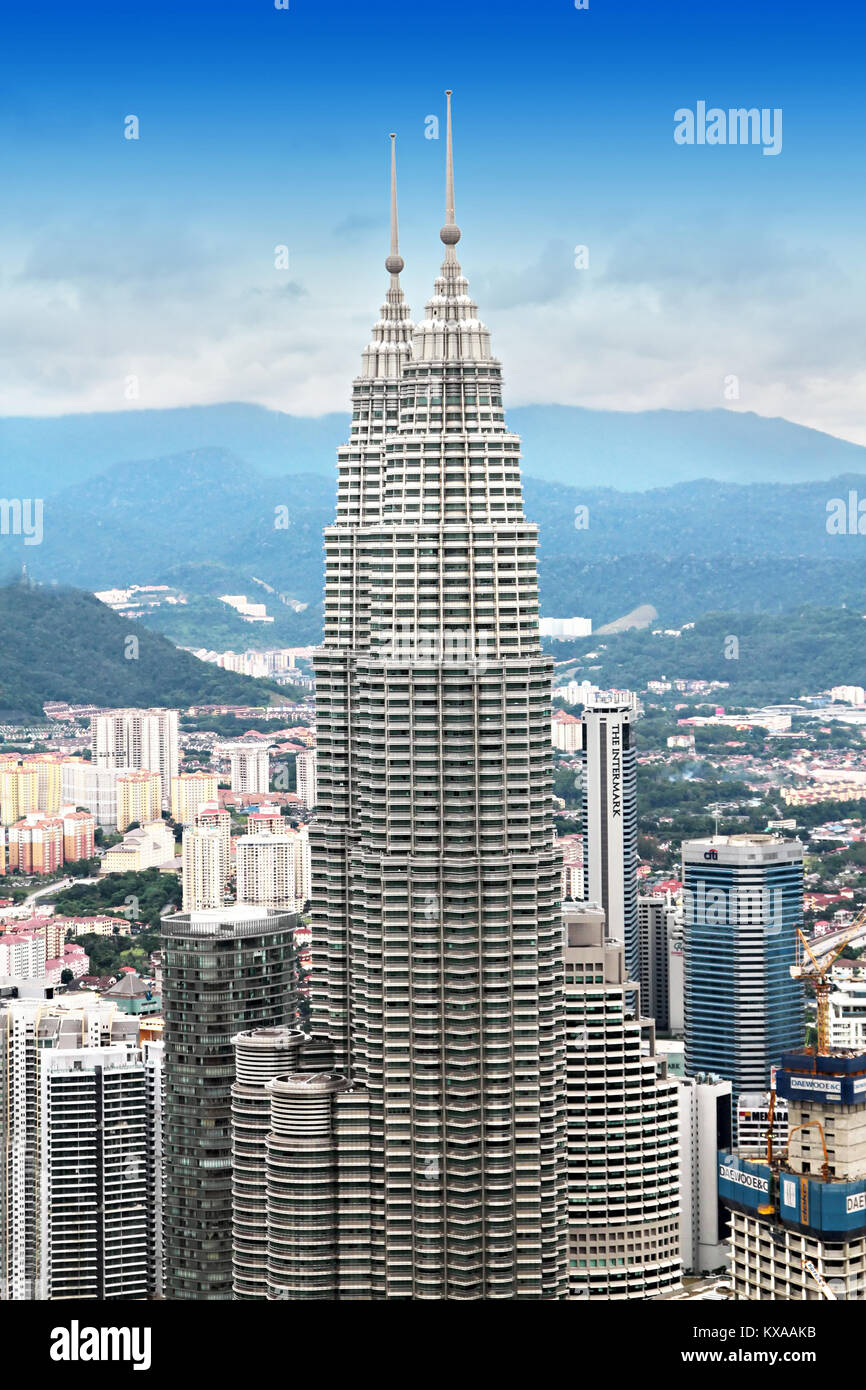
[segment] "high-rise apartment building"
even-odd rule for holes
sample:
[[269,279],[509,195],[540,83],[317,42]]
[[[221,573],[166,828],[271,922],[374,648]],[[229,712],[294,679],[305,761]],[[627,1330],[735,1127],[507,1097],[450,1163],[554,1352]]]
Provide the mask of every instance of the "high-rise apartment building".
[[75,759],[65,759],[61,765],[62,801],[66,804],[85,807],[95,816],[97,824],[105,828],[115,829],[117,821],[117,769],[97,768],[92,762]]
[[44,1300],[85,1299],[145,1299],[153,1293],[152,1249],[155,1223],[149,1183],[152,1160],[148,1077],[139,1048],[120,1043],[102,1047],[60,1048],[47,1051],[41,1063],[40,1157],[43,1173],[38,1217],[40,1258],[37,1297]]
[[171,791],[171,779],[178,774],[178,711],[169,709],[123,709],[92,716],[91,721],[91,746],[93,763],[97,768],[146,770],[160,774],[162,807],[168,809]]
[[74,806],[64,806],[60,808],[59,817],[62,823],[64,861],[68,863],[93,857],[95,850],[96,817],[89,812],[75,810]]
[[236,897],[238,903],[284,908],[293,911],[300,910],[304,902],[301,886],[296,883],[296,852],[293,834],[257,835],[238,836],[235,841],[237,882]]
[[0,760],[0,823],[9,825],[31,813],[41,812],[51,816],[56,815],[61,803],[61,760],[53,754],[43,753],[21,757],[15,754],[3,756]]
[[784,1051],[800,1044],[803,1034],[803,986],[789,975],[795,960],[796,929],[802,923],[802,847],[798,841],[783,841],[772,836],[743,834],[688,841],[682,845],[684,896],[684,987],[686,1066],[688,1075],[712,1071],[732,1083],[733,1093],[766,1090],[771,1069]]
[[197,813],[204,804],[217,802],[218,790],[218,779],[216,775],[202,771],[182,773],[172,778],[171,789],[171,816],[176,823],[184,826],[194,824]]
[[312,810],[317,804],[317,756],[315,748],[296,754],[296,778],[297,792],[305,809]]
[[138,1047],[138,1020],[119,1013],[113,1006],[88,996],[82,1003],[53,1002],[50,988],[44,983],[27,990],[19,984],[19,997],[0,998],[0,1114],[3,1118],[3,1143],[0,1147],[0,1297],[8,1301],[37,1299],[51,1277],[44,1261],[52,1253],[44,1238],[46,1184],[56,1172],[45,1149],[42,1122],[42,1077],[47,1058],[56,1053],[78,1052],[83,1068],[90,1066],[85,1053],[119,1044],[125,1049]]
[[159,773],[146,770],[128,770],[116,775],[116,811],[118,831],[123,832],[131,825],[150,823],[160,818],[163,800],[162,783]]
[[257,907],[236,907],[220,910],[176,914],[163,922],[162,994],[165,1023],[164,1232],[165,1292],[168,1299],[227,1300],[232,1298],[232,1201],[231,1090],[234,1074],[233,1038],[239,1032],[262,1027],[294,1026],[297,1007],[297,982],[294,939],[296,919],[292,914]]
[[45,977],[47,956],[46,937],[38,932],[10,931],[0,935],[0,979],[15,977],[34,979]]
[[495,1299],[564,1297],[567,1285],[560,868],[553,840],[550,722],[551,659],[541,651],[538,633],[537,528],[523,514],[518,440],[504,425],[501,370],[457,259],[449,106],[444,260],[423,320],[413,332],[400,283],[394,194],[388,295],[353,389],[351,439],[339,451],[337,519],[326,531],[325,637],[317,656],[318,817],[313,830],[313,1032],[328,1039],[357,1104],[363,1090],[369,1112],[370,1211],[365,1260],[339,1266],[324,1297]]
[[226,848],[224,835],[219,827],[193,827],[184,829],[182,843],[182,871],[183,911],[187,912],[221,908],[225,898],[225,886],[229,870],[226,860]]
[[597,903],[604,909],[609,940],[623,942],[627,974],[632,981],[640,980],[637,875],[636,765],[633,726],[636,714],[631,704],[623,700],[601,698],[583,710],[585,876],[587,900]]
[[228,810],[221,809],[216,799],[201,804],[194,817],[194,828],[199,829],[217,829],[222,837],[225,875],[225,881],[227,885],[231,872],[231,816]]
[[829,1042],[832,1050],[849,1049],[860,1052],[866,1052],[866,981],[857,978],[844,980],[838,977],[836,987],[829,997]]
[[18,760],[11,757],[0,763],[0,821],[7,826],[15,823],[30,814],[38,812],[38,789],[39,783],[38,772],[34,767],[19,765]]
[[568,1164],[568,1273],[570,1298],[608,1301],[654,1298],[679,1286],[681,1275],[679,1214],[680,1192],[677,1082],[666,1078],[664,1060],[655,1054],[653,1021],[633,1014],[630,1006],[640,991],[626,975],[623,943],[605,939],[604,913],[596,904],[564,908],[564,981],[566,1008]]
[[10,871],[18,871],[23,874],[51,873],[62,866],[64,861],[64,829],[62,820],[56,817],[49,817],[39,812],[29,814],[8,829],[8,867]]
[[31,770],[35,770],[37,775],[37,803],[38,809],[50,815],[56,814],[60,807],[62,799],[62,761],[55,753],[36,753],[23,757],[22,766]]
[[236,742],[220,746],[218,753],[229,760],[231,792],[237,794],[248,794],[266,793],[269,789],[269,757],[268,746],[252,742]]

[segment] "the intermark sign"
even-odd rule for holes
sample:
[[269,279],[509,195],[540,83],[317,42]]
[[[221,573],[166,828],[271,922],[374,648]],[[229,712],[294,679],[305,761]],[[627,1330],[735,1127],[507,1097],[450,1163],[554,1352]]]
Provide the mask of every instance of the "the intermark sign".
[[616,817],[621,816],[622,804],[622,766],[620,728],[618,724],[613,723],[610,730],[610,775],[611,797],[611,814]]

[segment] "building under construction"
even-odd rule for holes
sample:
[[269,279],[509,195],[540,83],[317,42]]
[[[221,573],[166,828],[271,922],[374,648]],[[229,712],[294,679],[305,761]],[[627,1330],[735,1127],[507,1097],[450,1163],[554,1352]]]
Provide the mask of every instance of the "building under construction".
[[[731,1274],[734,1297],[753,1301],[843,1299],[866,1300],[866,1051],[830,1051],[829,1018],[830,970],[849,940],[866,924],[866,909],[860,912],[842,942],[818,959],[802,932],[798,931],[800,946],[791,976],[811,983],[816,995],[816,1046],[783,1053],[770,1097],[764,1149],[754,1155],[719,1152],[719,1196],[731,1212]],[[774,1112],[777,1098],[788,1103],[788,1135],[781,1151],[775,1141]]]
[[776,1075],[776,1094],[788,1100],[790,1130],[786,1147],[777,1155],[769,1142],[766,1153],[749,1159],[723,1152],[719,1153],[719,1198],[731,1209],[731,1278],[735,1297],[754,1301],[777,1300],[866,1299],[866,1052],[822,1056],[806,1049],[785,1054]]

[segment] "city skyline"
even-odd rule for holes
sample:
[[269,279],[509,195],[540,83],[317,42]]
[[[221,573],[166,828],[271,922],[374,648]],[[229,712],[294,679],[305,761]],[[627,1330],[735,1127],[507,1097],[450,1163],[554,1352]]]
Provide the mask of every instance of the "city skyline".
[[[278,502],[241,449],[190,447],[149,460],[119,461],[103,484],[66,480],[91,510],[64,532],[89,557],[105,541],[106,573],[77,595],[28,565],[0,593],[12,614],[9,671],[0,668],[0,1302],[373,1301],[792,1302],[866,1298],[866,693],[856,627],[866,614],[857,574],[858,491],[817,506],[798,530],[786,520],[820,482],[797,489],[794,429],[776,457],[784,485],[726,489],[696,472],[672,500],[658,476],[633,498],[630,536],[616,520],[624,480],[595,444],[604,484],[594,492],[532,476],[546,451],[510,404],[531,392],[624,410],[692,401],[723,455],[733,448],[721,412],[786,401],[859,431],[859,186],[820,200],[850,165],[854,127],[829,160],[814,138],[826,21],[776,30],[777,0],[742,35],[743,0],[720,19],[668,0],[668,26],[634,0],[540,0],[539,13],[446,0],[434,15],[300,0],[151,5],[109,27],[106,0],[75,30],[57,0],[46,0],[42,112],[27,107],[27,138],[5,155],[15,173],[0,305],[31,305],[7,394],[95,401],[124,381],[114,427],[173,391],[293,392],[310,414],[340,388],[343,426],[332,479],[299,470]],[[719,1359],[751,1360],[762,1319],[731,1310],[707,1320],[696,1305],[685,1334],[656,1319],[663,1347],[710,1335],[742,1341]],[[823,116],[860,115],[848,53]],[[800,543],[814,523],[827,543],[800,603],[788,580],[810,563]],[[574,412],[562,412],[565,467],[581,471]],[[44,467],[47,432],[24,420],[16,436]],[[650,420],[633,417],[636,469],[648,471]],[[826,518],[838,501],[852,545],[842,557]],[[105,421],[84,420],[83,459],[94,462]],[[62,165],[50,211],[29,170],[48,175]],[[0,543],[15,530],[16,499],[0,499]],[[54,57],[93,31],[74,71]],[[31,19],[15,16],[15,37],[33,60]],[[769,517],[785,535],[777,558],[761,535]],[[798,279],[806,238],[821,251]],[[693,538],[716,527],[706,555]]]

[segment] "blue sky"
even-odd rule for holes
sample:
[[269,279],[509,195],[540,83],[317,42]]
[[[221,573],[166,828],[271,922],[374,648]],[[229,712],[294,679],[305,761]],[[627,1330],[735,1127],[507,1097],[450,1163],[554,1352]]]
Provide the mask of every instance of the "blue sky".
[[[866,373],[862,361],[864,213],[862,64],[866,22],[858,5],[746,0],[593,0],[579,12],[571,0],[437,0],[437,4],[291,0],[287,12],[267,0],[194,0],[77,6],[50,0],[7,17],[0,63],[0,308],[5,324],[0,413],[40,414],[241,399],[309,415],[342,408],[385,288],[388,131],[397,130],[404,286],[419,318],[440,259],[444,139],[425,139],[426,117],[444,114],[443,88],[454,88],[456,191],[462,262],[505,367],[509,403],[552,402],[622,409],[729,407],[791,418],[866,443]],[[683,147],[673,143],[674,111],[697,104],[783,109],[783,151],[767,158],[757,146]],[[141,122],[138,141],[124,140],[124,119],[132,113]],[[274,246],[289,246],[289,270],[274,268]],[[589,247],[589,267],[574,268],[576,245]]]

